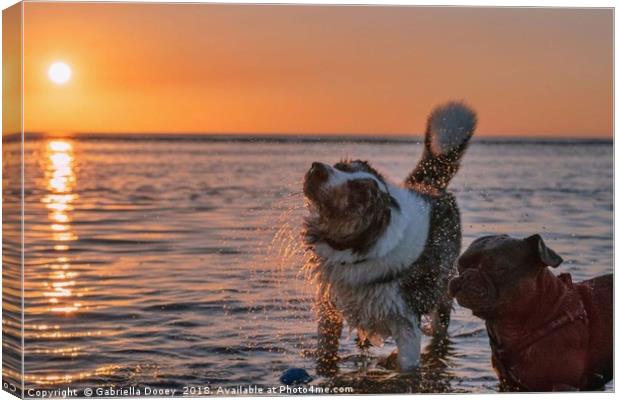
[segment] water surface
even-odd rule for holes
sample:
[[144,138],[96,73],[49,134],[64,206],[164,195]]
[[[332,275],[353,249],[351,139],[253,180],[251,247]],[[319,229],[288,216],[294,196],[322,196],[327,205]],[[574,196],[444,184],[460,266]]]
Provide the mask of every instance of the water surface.
[[[343,157],[369,159],[382,173],[398,181],[404,178],[419,157],[422,145],[412,142],[236,142],[197,140],[38,138],[27,141],[25,148],[25,387],[69,387],[81,389],[103,385],[178,388],[196,386],[276,385],[283,370],[290,366],[303,367],[314,373],[315,318],[311,308],[312,290],[301,272],[303,250],[298,241],[302,213],[301,178],[312,161],[334,162]],[[524,236],[537,233],[566,260],[557,272],[570,272],[576,281],[612,271],[612,143],[500,142],[473,142],[451,187],[456,194],[462,212],[464,249],[477,236],[496,233]],[[422,381],[413,382],[375,365],[394,348],[392,342],[362,358],[346,328],[341,346],[344,358],[337,383],[355,386],[356,393],[383,391],[435,391],[496,392],[498,383],[490,364],[490,351],[484,325],[467,310],[456,306],[450,326],[450,345],[446,348],[433,348],[425,337],[426,353]],[[9,316],[2,322],[14,350],[4,357],[15,367],[17,321]],[[15,206],[19,193],[5,189],[5,207]],[[18,154],[19,143],[5,144],[5,154]],[[15,157],[5,156],[5,171],[14,168]],[[5,254],[17,255],[8,243]],[[16,301],[19,292],[4,294]]]

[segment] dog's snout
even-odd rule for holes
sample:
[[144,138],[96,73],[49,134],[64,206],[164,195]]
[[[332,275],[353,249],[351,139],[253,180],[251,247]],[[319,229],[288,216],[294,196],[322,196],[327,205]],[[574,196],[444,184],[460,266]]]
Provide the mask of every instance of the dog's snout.
[[318,195],[323,184],[328,180],[330,172],[330,167],[324,164],[317,162],[313,162],[311,166],[307,172],[304,179],[304,194],[309,198],[314,200],[318,200]]
[[309,171],[309,177],[317,183],[327,180],[329,176],[329,172],[328,167],[324,164],[317,162],[313,162]]

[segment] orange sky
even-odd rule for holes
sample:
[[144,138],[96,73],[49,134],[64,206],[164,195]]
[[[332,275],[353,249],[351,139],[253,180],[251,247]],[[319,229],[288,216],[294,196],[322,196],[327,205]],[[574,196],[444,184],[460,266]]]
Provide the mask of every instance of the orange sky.
[[[373,7],[152,4],[124,4],[26,3],[24,19],[25,131],[104,132],[318,133],[391,134],[421,133],[427,113],[436,103],[455,98],[467,101],[479,111],[479,135],[612,137],[612,10]],[[68,63],[74,72],[71,80],[63,86],[54,85],[46,75],[50,64],[58,59]]]

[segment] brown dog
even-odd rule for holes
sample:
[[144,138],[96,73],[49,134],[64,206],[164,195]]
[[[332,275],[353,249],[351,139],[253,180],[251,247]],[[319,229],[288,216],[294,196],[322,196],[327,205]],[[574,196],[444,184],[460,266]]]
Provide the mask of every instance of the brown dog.
[[547,247],[538,234],[524,239],[516,239],[503,235],[482,237],[474,241],[458,260],[459,276],[450,282],[449,290],[461,306],[471,309],[475,315],[485,320],[492,350],[492,362],[504,390],[537,391],[566,390],[597,390],[613,378],[613,275],[609,274],[579,283],[573,283],[569,274],[554,275],[547,266],[556,267],[563,261],[554,251]]

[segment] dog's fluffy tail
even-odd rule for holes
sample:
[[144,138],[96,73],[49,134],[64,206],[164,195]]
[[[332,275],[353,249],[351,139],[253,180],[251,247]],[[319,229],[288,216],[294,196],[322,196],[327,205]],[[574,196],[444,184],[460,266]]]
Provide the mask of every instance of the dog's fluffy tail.
[[435,108],[428,117],[425,136],[425,148],[421,159],[406,181],[407,186],[419,190],[431,193],[444,190],[458,171],[459,163],[476,128],[477,120],[475,112],[462,102],[449,102]]

